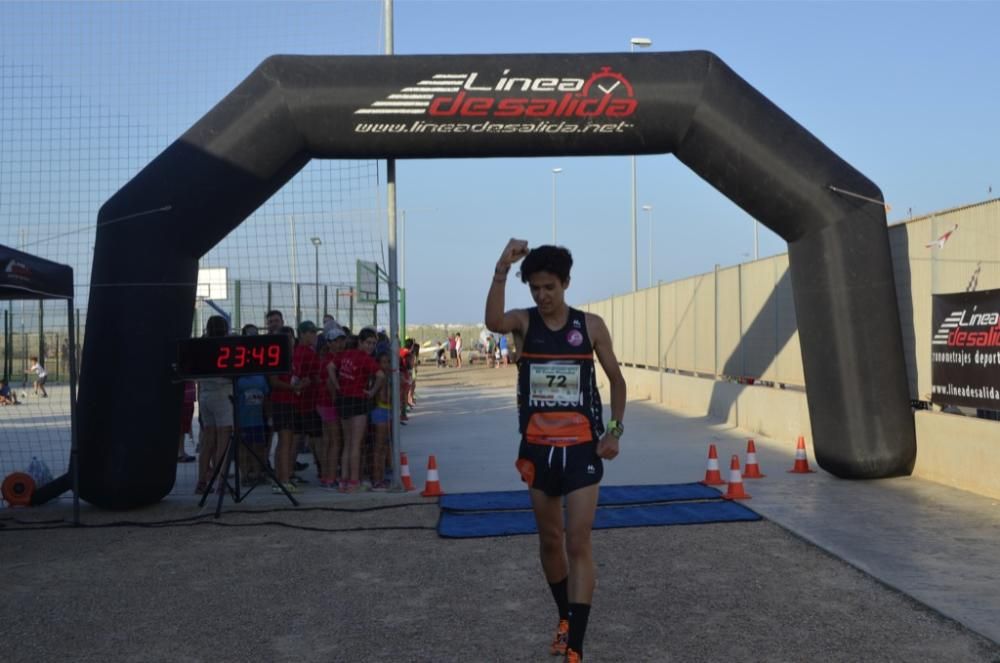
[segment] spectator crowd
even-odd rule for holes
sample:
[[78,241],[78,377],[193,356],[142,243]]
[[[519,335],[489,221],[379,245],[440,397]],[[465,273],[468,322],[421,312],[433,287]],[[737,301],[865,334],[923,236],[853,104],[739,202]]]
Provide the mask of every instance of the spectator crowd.
[[[286,325],[281,311],[267,311],[263,332],[254,324],[243,325],[239,335],[286,334],[294,344],[290,374],[241,376],[234,384],[229,378],[209,378],[185,383],[177,462],[198,462],[197,494],[205,493],[215,468],[222,464],[231,438],[238,434],[250,453],[241,451],[239,473],[246,484],[267,484],[269,475],[275,476],[272,492],[296,492],[314,479],[321,489],[349,493],[365,490],[387,491],[395,446],[391,437],[391,342],[384,330],[366,327],[355,334],[327,314],[321,327],[307,319],[294,328]],[[415,360],[420,348],[408,337],[399,349],[401,424],[407,424],[407,411],[415,405]],[[224,317],[216,315],[206,321],[205,336],[225,336],[233,333]],[[199,433],[195,457],[186,452],[184,439],[192,434],[195,401],[198,405]],[[300,453],[310,454],[316,471],[315,479],[303,476],[311,464],[298,461]]]

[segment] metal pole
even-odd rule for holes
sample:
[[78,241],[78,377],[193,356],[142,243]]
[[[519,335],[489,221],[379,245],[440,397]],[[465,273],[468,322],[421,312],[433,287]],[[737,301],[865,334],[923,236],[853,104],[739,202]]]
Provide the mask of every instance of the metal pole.
[[[400,394],[399,333],[399,313],[397,272],[396,179],[394,159],[387,159],[387,206],[389,229],[388,237],[389,261],[390,322],[391,364],[391,395],[392,411],[390,444],[393,472],[392,486],[393,490],[402,490],[400,476],[401,428],[400,424],[401,404]],[[393,55],[393,0],[384,0],[385,24],[385,55]]]
[[[638,287],[637,256],[637,184],[636,180],[637,162],[636,156],[632,154],[631,161],[631,231],[632,253],[632,291],[636,292]],[[636,37],[630,38],[630,52],[634,54],[636,46],[643,47],[648,47],[652,45],[652,41],[648,38]]]
[[648,258],[649,280],[649,287],[653,287],[653,217],[652,213],[653,209],[653,205],[643,205],[642,209],[648,213],[649,234],[648,245]]
[[715,264],[714,269],[714,325],[715,329],[714,340],[714,354],[713,361],[715,378],[720,374],[718,362],[719,330],[719,264]]
[[67,302],[68,322],[69,352],[70,356],[69,365],[70,401],[71,448],[70,469],[72,477],[73,507],[73,525],[80,525],[79,506],[79,467],[77,417],[77,376],[76,355],[78,351],[75,339],[76,331],[74,317],[74,301],[71,297]]
[[319,267],[319,244],[314,244],[315,252],[315,274],[316,290],[315,295],[317,316],[316,321],[321,323],[322,317],[322,313],[320,308]]
[[656,340],[657,356],[656,366],[657,370],[658,386],[658,402],[663,405],[663,394],[664,372],[662,368],[663,363],[661,353],[661,340],[662,332],[661,328],[662,322],[661,297],[662,284],[658,283],[656,287],[656,305],[657,317],[656,332],[657,336]]
[[240,330],[242,326],[241,305],[241,279],[236,279],[234,283],[235,298],[234,301],[234,311],[233,313],[234,319],[233,330]]
[[637,195],[636,172],[637,168],[636,157],[634,154],[631,158],[631,263],[632,267],[631,284],[631,288],[633,292],[637,291],[638,278],[637,275]]
[[294,312],[295,326],[297,327],[302,321],[302,313],[300,305],[301,303],[301,284],[296,283],[294,289]]
[[293,307],[296,313],[296,320],[295,325],[297,326],[301,320],[299,316],[300,309],[299,290],[297,279],[297,258],[294,215],[289,216],[290,232],[291,268],[291,273],[293,289]]
[[556,183],[557,175],[562,172],[562,168],[552,168],[552,241],[553,245],[557,245],[557,185]]
[[44,366],[46,362],[46,347],[44,325],[44,300],[39,300],[38,335],[38,348],[39,364]]

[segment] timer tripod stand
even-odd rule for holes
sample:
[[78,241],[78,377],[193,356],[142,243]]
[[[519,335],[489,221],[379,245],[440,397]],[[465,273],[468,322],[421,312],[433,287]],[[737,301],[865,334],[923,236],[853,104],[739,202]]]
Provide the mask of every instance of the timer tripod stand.
[[[240,487],[239,458],[241,445],[260,464],[262,469],[281,489],[294,506],[300,505],[278,480],[265,458],[260,458],[241,433],[239,424],[238,379],[243,376],[291,373],[292,364],[292,340],[283,334],[276,335],[222,336],[182,339],[177,345],[177,361],[173,366],[175,379],[229,378],[232,386],[230,402],[233,413],[233,432],[223,453],[223,460],[217,463],[199,505],[204,506],[218,478],[219,482],[216,518],[220,516],[223,500],[227,492],[233,496],[234,502],[239,503],[254,489],[252,485],[244,494]],[[230,486],[227,476],[232,467],[236,468],[234,486]]]
[[[233,410],[233,429],[224,454],[224,460],[216,465],[198,506],[203,508],[218,478],[219,482],[218,495],[215,517],[220,517],[224,497],[228,493],[232,496],[234,503],[241,503],[257,486],[251,484],[245,492],[241,492],[239,455],[241,446],[255,459],[265,473],[281,490],[294,506],[299,506],[298,502],[278,479],[265,458],[261,458],[241,434],[237,397],[238,391],[238,378],[234,376],[231,380],[232,385],[231,406]],[[230,470],[235,467],[233,486],[229,484],[228,477]]]

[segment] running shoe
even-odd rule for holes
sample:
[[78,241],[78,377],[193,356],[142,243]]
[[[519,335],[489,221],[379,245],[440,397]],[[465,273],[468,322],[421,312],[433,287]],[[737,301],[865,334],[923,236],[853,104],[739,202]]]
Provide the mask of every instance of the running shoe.
[[557,630],[550,648],[550,652],[553,656],[566,654],[568,637],[569,625],[568,620],[560,620],[558,626]]
[[570,648],[567,648],[565,656],[564,663],[581,663],[582,659],[582,655]]

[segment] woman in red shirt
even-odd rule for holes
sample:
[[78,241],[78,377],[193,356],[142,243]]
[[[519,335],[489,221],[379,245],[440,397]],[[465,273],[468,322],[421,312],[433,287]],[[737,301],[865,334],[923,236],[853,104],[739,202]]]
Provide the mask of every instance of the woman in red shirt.
[[341,352],[337,359],[337,381],[340,389],[337,407],[342,421],[345,444],[341,465],[344,477],[339,486],[340,492],[354,492],[360,488],[361,447],[366,435],[368,426],[368,415],[371,409],[371,400],[381,387],[386,378],[372,357],[376,342],[376,332],[367,328],[359,332],[359,348]]

